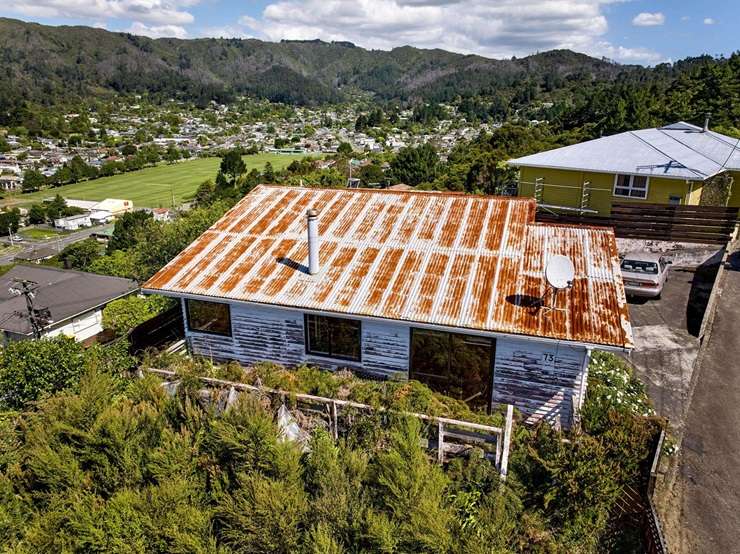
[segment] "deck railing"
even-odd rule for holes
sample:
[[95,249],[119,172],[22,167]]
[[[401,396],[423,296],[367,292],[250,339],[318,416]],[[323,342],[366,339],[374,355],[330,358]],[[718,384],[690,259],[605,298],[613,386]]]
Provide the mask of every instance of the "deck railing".
[[[453,456],[462,454],[474,447],[480,447],[487,459],[491,460],[499,472],[501,479],[505,481],[508,471],[508,465],[513,419],[513,405],[507,405],[504,427],[499,427],[419,413],[402,411],[394,411],[348,400],[342,400],[301,393],[296,393],[265,387],[207,377],[200,377],[201,382],[207,386],[228,391],[224,404],[229,405],[234,400],[238,391],[247,392],[284,400],[289,398],[302,406],[301,410],[313,413],[326,421],[330,433],[336,441],[342,431],[351,427],[356,412],[392,414],[419,419],[427,424],[427,429],[432,432],[432,436],[424,442],[424,447],[437,452],[437,462],[443,463]],[[150,368],[148,372],[167,379],[165,384],[176,385],[179,377],[175,371]]]

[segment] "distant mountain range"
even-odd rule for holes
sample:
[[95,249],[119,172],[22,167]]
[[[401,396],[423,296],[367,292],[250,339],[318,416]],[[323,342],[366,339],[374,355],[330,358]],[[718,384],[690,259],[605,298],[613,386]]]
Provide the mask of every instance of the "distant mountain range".
[[308,104],[339,100],[353,90],[367,91],[384,100],[421,100],[447,101],[460,96],[484,95],[504,91],[514,94],[533,82],[556,89],[573,79],[612,81],[625,72],[646,71],[636,66],[624,66],[565,50],[555,50],[518,59],[496,60],[474,55],[463,55],[440,50],[423,50],[406,46],[387,51],[367,50],[346,42],[300,41],[265,42],[253,39],[155,39],[82,26],[56,27],[0,18],[0,74],[6,87],[12,83],[14,95],[45,104],[72,95],[83,96],[106,91],[160,93],[171,96],[180,95],[196,100],[225,99],[234,94],[246,93],[276,101],[298,104]]

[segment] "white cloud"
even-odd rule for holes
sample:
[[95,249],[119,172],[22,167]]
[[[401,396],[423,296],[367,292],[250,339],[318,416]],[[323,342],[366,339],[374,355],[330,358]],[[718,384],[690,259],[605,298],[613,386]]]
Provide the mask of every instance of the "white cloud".
[[171,37],[183,39],[187,37],[187,31],[182,26],[174,25],[169,25],[149,26],[135,20],[126,31],[133,34],[147,36],[153,38]]
[[632,23],[635,26],[659,26],[665,24],[665,17],[663,13],[659,12],[652,13],[646,12],[642,12],[633,18]]
[[660,54],[646,49],[612,46],[600,39],[608,31],[608,23],[603,11],[604,4],[623,0],[274,0],[266,6],[259,18],[242,16],[238,23],[255,35],[268,40],[293,39],[315,39],[350,41],[367,48],[387,49],[407,44],[422,48],[438,48],[465,53],[473,53],[500,58],[523,55],[558,48],[565,48],[597,55],[607,55],[621,61],[650,63],[661,58]]
[[7,8],[12,11],[33,17],[51,17],[80,18],[96,20],[103,18],[112,18],[137,21],[164,26],[180,25],[192,23],[195,19],[185,8],[197,4],[200,0],[13,0]]
[[685,22],[690,20],[691,18],[688,16],[683,16],[680,18],[682,22]]
[[204,37],[227,38],[238,38],[242,39],[247,38],[252,38],[253,35],[245,31],[244,27],[237,25],[226,25],[228,26],[205,27],[199,30],[198,35]]
[[703,22],[706,25],[712,25],[716,23],[716,21],[712,18],[708,17],[704,19]]
[[595,44],[591,54],[621,61],[621,62],[628,63],[646,64],[651,65],[668,61],[664,56],[657,52],[647,48],[638,47],[634,48],[629,48],[621,46],[614,46],[607,42],[603,41]]

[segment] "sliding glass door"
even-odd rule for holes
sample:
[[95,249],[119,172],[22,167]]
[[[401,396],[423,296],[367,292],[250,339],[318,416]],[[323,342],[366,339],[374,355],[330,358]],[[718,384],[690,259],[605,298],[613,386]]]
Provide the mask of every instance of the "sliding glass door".
[[494,351],[494,340],[488,338],[414,328],[411,335],[411,365],[410,377],[426,384],[434,390],[455,398],[463,400],[472,406],[490,409],[493,359]]

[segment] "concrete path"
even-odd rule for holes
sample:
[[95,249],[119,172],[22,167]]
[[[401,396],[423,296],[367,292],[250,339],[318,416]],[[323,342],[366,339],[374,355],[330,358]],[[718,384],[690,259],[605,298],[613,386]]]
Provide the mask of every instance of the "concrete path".
[[730,266],[724,276],[716,314],[705,351],[698,361],[696,386],[687,411],[683,441],[679,454],[679,471],[674,492],[681,506],[679,544],[671,544],[672,550],[684,553],[740,554],[740,249],[730,257]]

